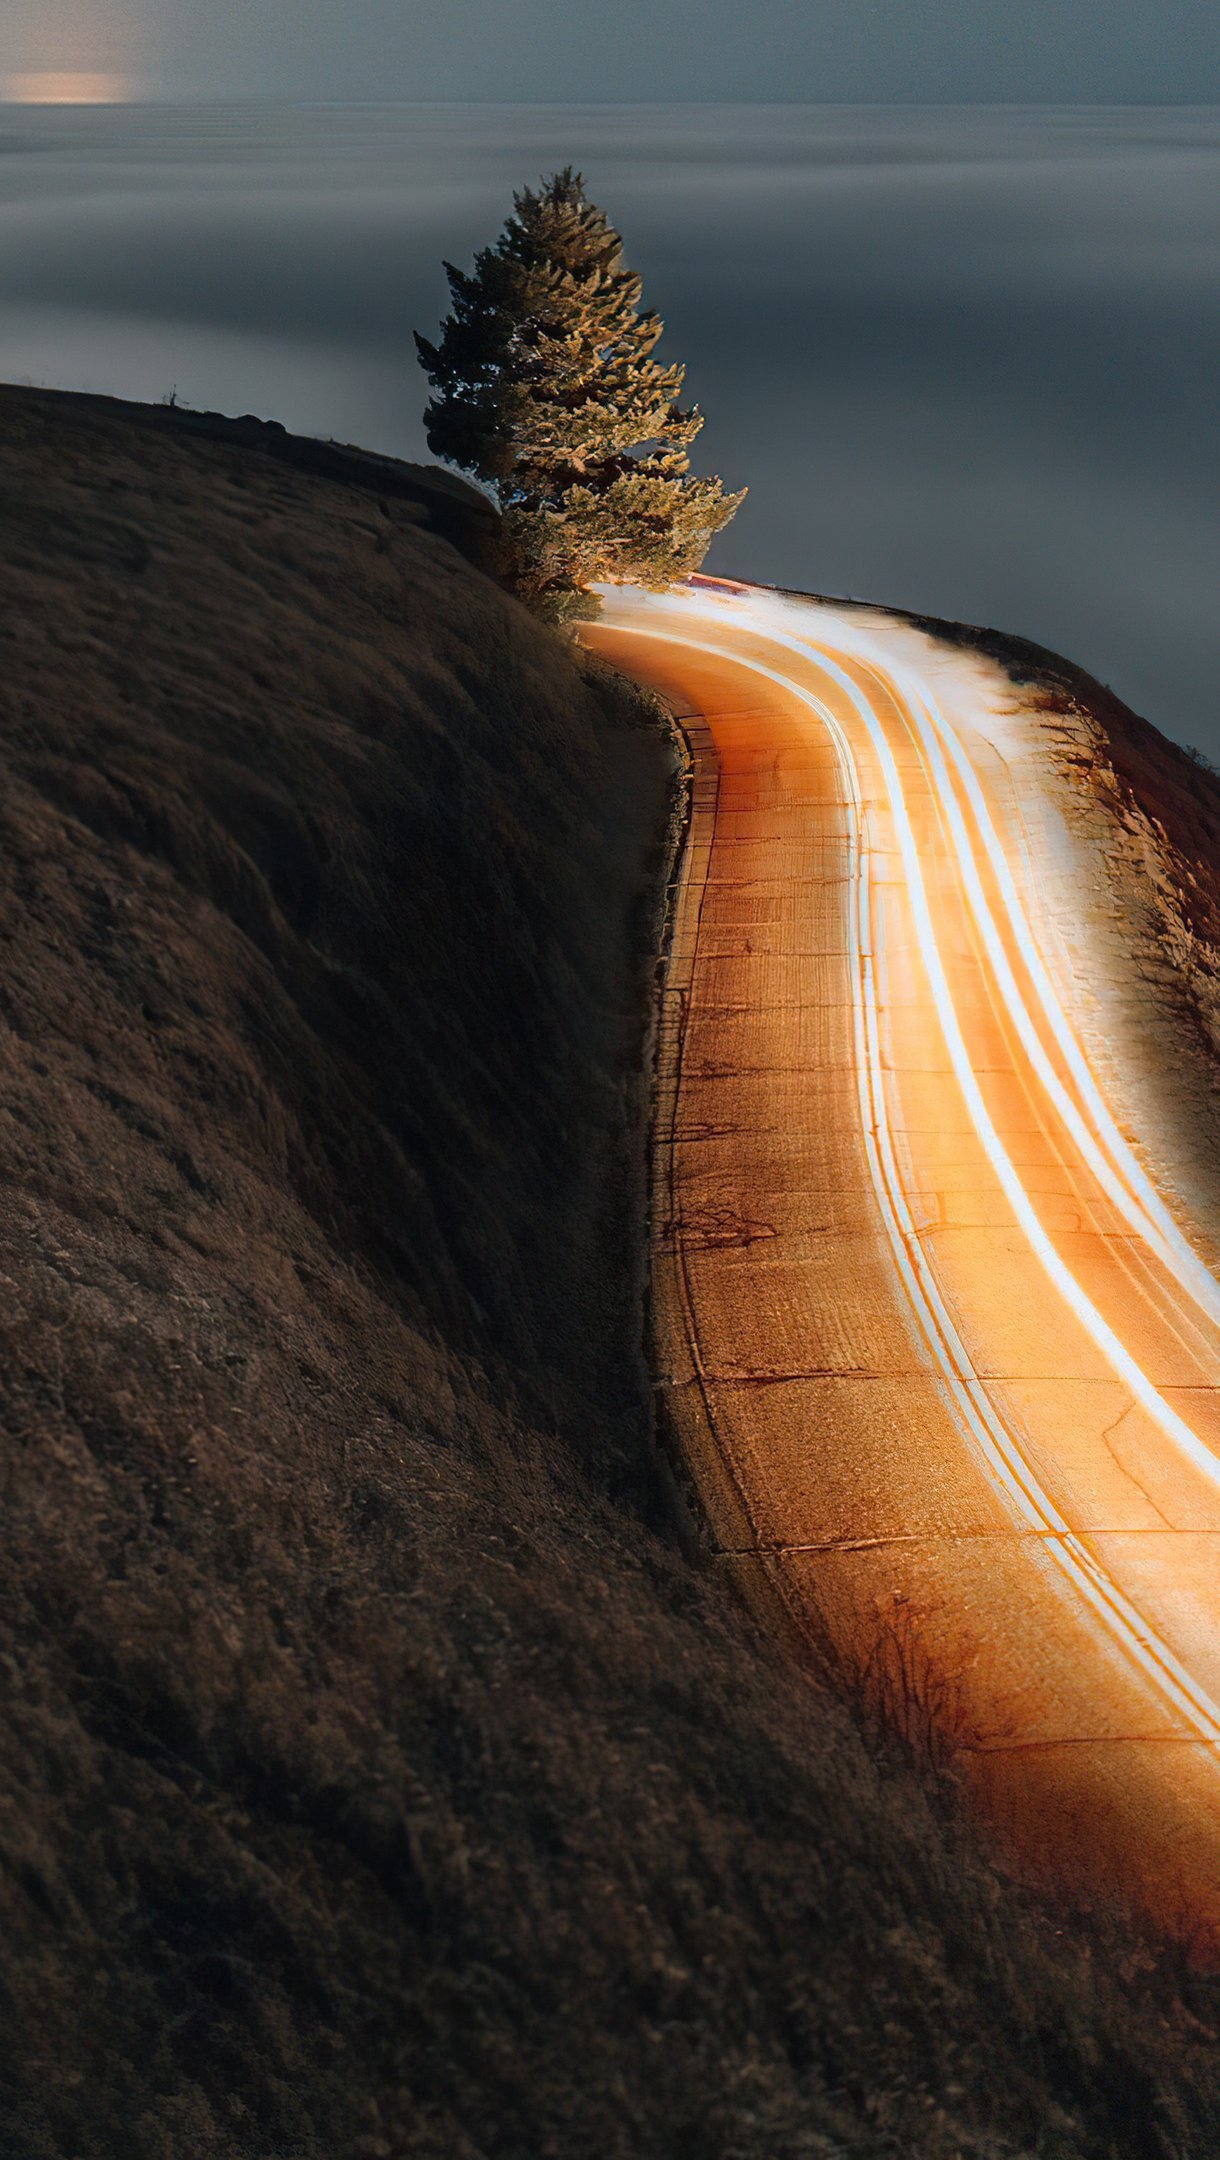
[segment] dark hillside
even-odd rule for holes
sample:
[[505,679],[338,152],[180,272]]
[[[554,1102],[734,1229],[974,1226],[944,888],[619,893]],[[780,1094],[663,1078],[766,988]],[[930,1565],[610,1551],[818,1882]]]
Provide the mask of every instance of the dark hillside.
[[812,2156],[1206,2155],[1220,2104],[1209,2000],[1096,1916],[1086,1942],[1023,1910],[915,1770],[871,1754],[840,1709],[782,1666],[670,1539],[653,1487],[638,1291],[641,1013],[672,760],[641,709],[527,617],[451,544],[486,545],[428,480],[169,418],[30,392],[0,392],[0,1540],[0,2147],[7,2160],[628,2160],[812,2160]]

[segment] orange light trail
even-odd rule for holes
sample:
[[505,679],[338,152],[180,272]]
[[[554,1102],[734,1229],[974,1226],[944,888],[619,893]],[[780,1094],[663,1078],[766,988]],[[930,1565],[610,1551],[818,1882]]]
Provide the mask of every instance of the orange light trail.
[[[1126,1655],[1209,1747],[1220,1743],[1220,1710],[1080,1539],[1046,1493],[975,1371],[925,1253],[902,1186],[886,1107],[881,1058],[869,874],[870,840],[857,766],[846,736],[826,704],[783,673],[708,639],[682,635],[680,642],[701,653],[723,657],[780,686],[818,718],[831,736],[851,814],[851,969],[861,1124],[873,1185],[895,1265],[920,1330],[971,1439],[1006,1499]],[[950,1057],[984,1147],[1040,1261],[1125,1380],[1132,1375],[1143,1401],[1155,1404],[1164,1428],[1180,1444],[1180,1427],[1193,1457],[1217,1477],[1220,1466],[1153,1388],[1055,1252],[994,1127],[968,1059],[935,937],[915,841],[893,756],[866,701],[845,672],[819,648],[816,661],[848,696],[878,750],[902,847],[903,861],[927,975]],[[616,632],[648,636],[646,626],[616,622]],[[800,644],[767,630],[769,643]]]
[[[823,668],[849,699],[869,735],[885,777],[929,985],[949,1055],[983,1146],[1024,1230],[1043,1267],[1120,1378],[1195,1467],[1220,1484],[1220,1461],[1152,1384],[1066,1266],[1043,1227],[988,1112],[969,1059],[934,930],[915,838],[893,752],[872,708],[847,673],[824,649],[767,627],[767,641],[806,654]],[[959,867],[994,968],[998,986],[1033,1066],[1088,1162],[1136,1231],[1154,1245],[1180,1281],[1186,1280],[1182,1257],[1200,1266],[1154,1193],[1152,1203],[1168,1227],[1169,1236],[1113,1175],[1048,1063],[1019,994],[979,885],[976,865],[952,789],[945,787],[940,796],[957,848]],[[1191,1275],[1191,1293],[1212,1307],[1220,1300],[1220,1289],[1209,1276],[1206,1293],[1200,1294]],[[1122,1143],[1125,1174],[1152,1190]],[[773,671],[768,673],[800,699],[817,707],[798,686]],[[1020,933],[1025,950],[1035,950],[1022,913]],[[704,643],[701,649],[732,658],[731,650]],[[1060,1035],[1069,1036],[1066,1019],[1056,1007]],[[1076,1065],[1088,1075],[1082,1055],[1073,1043]],[[938,786],[944,766],[932,766]],[[696,598],[696,609],[709,605]]]

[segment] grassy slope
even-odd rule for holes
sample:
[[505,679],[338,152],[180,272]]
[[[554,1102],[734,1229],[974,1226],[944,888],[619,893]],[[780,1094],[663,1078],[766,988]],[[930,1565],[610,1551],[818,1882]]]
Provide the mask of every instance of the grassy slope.
[[0,2071],[6,2156],[228,2156],[805,2160],[805,2155],[1206,2154],[1220,2089],[1210,2037],[1159,1972],[1115,1936],[1078,1942],[1022,1911],[914,1771],[869,1752],[844,1712],[783,1668],[669,1538],[653,1487],[635,1283],[641,955],[668,800],[669,754],[640,718],[428,527],[453,515],[408,476],[310,469],[261,445],[82,401],[0,393],[0,1356],[5,1377],[0,1592]]

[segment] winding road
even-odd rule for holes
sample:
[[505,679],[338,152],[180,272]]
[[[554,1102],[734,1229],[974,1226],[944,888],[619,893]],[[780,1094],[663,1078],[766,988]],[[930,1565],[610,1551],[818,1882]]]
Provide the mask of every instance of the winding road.
[[916,1736],[952,1749],[1013,1847],[1044,1856],[1079,1886],[1117,1881],[1192,1934],[1220,1938],[1220,1302],[1205,1240],[1157,1191],[1091,1069],[1041,933],[1037,873],[1018,790],[993,737],[948,710],[903,643],[827,607],[706,580],[662,596],[612,587],[586,642],[665,696],[681,720],[694,758],[693,801],[662,1002],[654,1172],[654,1330],[658,1373],[720,1557],[767,1617],[859,1678]]

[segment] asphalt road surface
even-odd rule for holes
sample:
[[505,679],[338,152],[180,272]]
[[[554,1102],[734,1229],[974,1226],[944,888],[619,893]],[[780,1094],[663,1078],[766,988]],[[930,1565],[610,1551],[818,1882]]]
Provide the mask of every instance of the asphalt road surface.
[[656,1366],[720,1556],[765,1616],[818,1656],[833,1658],[938,1758],[953,1755],[1012,1846],[1083,1886],[1121,1883],[1191,1935],[1220,1937],[1220,1297],[1204,1242],[1155,1189],[1089,1066],[1040,936],[1037,858],[1006,760],[987,733],[950,714],[903,644],[828,610],[708,581],[661,597],[612,587],[588,644],[668,698],[694,755],[693,806],[664,990],[653,1177]]

